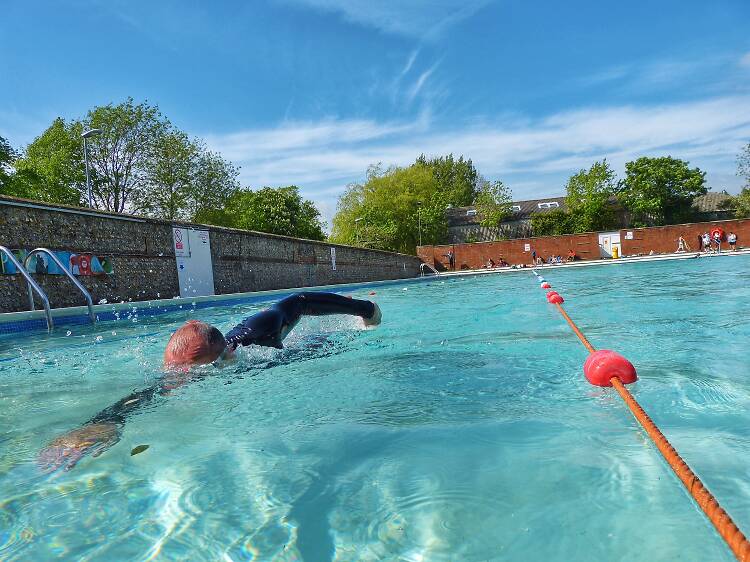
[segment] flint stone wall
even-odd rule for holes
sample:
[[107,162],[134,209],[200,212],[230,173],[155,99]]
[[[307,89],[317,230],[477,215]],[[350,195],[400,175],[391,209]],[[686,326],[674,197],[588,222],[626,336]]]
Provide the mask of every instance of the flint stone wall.
[[[225,228],[106,213],[79,208],[45,204],[0,196],[0,245],[13,249],[49,248],[54,251],[66,251],[112,257],[114,273],[106,276],[78,276],[78,280],[89,290],[95,303],[105,299],[109,302],[152,300],[180,296],[172,235],[172,225],[209,231],[216,294],[221,294],[416,277],[419,273],[420,259],[413,256]],[[84,305],[83,297],[64,275],[34,275],[35,279],[47,293],[52,307]],[[21,275],[0,275],[0,312],[29,310],[26,284]],[[336,247],[336,271],[331,266],[331,247]]]

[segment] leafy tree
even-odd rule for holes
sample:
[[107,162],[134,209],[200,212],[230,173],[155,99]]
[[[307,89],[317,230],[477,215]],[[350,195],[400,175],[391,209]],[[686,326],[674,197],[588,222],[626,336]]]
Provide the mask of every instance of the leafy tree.
[[737,218],[745,218],[750,217],[750,142],[743,147],[737,159],[738,165],[737,175],[744,179],[745,185],[739,195],[732,198],[728,205],[730,208],[734,209],[734,216]]
[[626,176],[619,198],[623,205],[633,214],[633,226],[648,224],[659,225],[672,224],[689,220],[694,216],[691,206],[694,198],[707,192],[705,181],[705,173],[698,168],[689,168],[687,162],[667,156],[656,158],[642,157],[626,164]]
[[445,237],[447,226],[445,210],[450,201],[455,201],[452,194],[441,188],[441,184],[437,179],[431,166],[419,161],[406,169],[394,167],[384,171],[378,166],[369,168],[367,181],[363,184],[350,184],[339,200],[336,214],[333,221],[332,240],[343,244],[357,244],[376,248],[413,254],[419,241],[420,223],[423,243],[432,244],[439,242]]
[[746,218],[750,217],[750,186],[743,188],[739,194],[731,199],[728,206],[734,210],[734,218]]
[[745,187],[750,189],[750,143],[742,148],[737,158],[738,167],[737,174],[745,180]]
[[485,179],[480,177],[478,184],[478,193],[476,199],[475,205],[478,212],[482,217],[480,224],[487,227],[496,227],[511,214],[512,199],[512,195],[509,189],[500,181],[491,182]]
[[146,167],[146,183],[145,188],[134,193],[134,205],[140,210],[150,215],[170,220],[190,218],[190,200],[193,194],[193,175],[198,149],[182,131],[171,130],[154,138],[149,162]]
[[17,159],[18,154],[6,139],[0,136],[0,193],[5,194],[5,190],[10,188],[12,164]]
[[423,154],[416,159],[416,164],[424,166],[431,170],[437,183],[437,191],[441,192],[446,203],[455,206],[465,206],[473,204],[479,192],[479,186],[480,176],[470,159],[464,160],[462,155],[456,160],[451,153],[447,156],[428,158]]
[[201,146],[195,162],[192,177],[192,186],[193,196],[191,202],[192,221],[229,227],[230,220],[226,212],[228,202],[232,195],[239,190],[238,169],[222,158],[219,154],[211,152]]
[[138,207],[148,200],[147,192],[150,180],[154,174],[148,170],[154,162],[154,155],[161,138],[171,130],[170,124],[161,114],[156,106],[150,106],[146,102],[135,104],[131,97],[124,102],[114,105],[99,106],[89,111],[83,121],[83,127],[102,129],[102,134],[91,137],[89,144],[89,162],[97,177],[97,181],[93,183],[93,196],[97,207],[120,213],[127,209],[149,211]]
[[561,209],[557,209],[548,212],[532,214],[531,221],[533,236],[560,235],[575,232],[576,224],[575,220],[572,214]]
[[236,191],[229,196],[225,212],[228,219],[228,226],[249,230],[316,240],[325,240],[325,235],[320,218],[320,213],[311,201],[302,199],[296,186],[277,188],[265,187],[257,191],[245,190]]
[[57,118],[45,132],[34,140],[27,148],[24,156],[15,161],[16,172],[13,183],[15,195],[48,202],[79,205],[86,190],[86,186],[83,147],[81,136],[82,126],[76,122],[67,123],[61,118]]
[[617,227],[617,220],[611,199],[618,189],[614,171],[610,167],[606,160],[594,163],[588,170],[582,170],[569,178],[566,188],[567,193],[566,204],[571,217],[569,223],[572,228],[571,232],[587,232],[610,229]]

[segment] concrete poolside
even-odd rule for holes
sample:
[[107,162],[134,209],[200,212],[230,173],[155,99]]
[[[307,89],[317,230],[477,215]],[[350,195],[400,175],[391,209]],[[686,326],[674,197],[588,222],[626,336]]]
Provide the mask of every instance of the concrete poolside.
[[616,258],[604,258],[597,260],[589,260],[570,262],[564,262],[560,264],[549,264],[508,267],[484,269],[470,269],[458,271],[450,271],[426,274],[425,277],[445,277],[514,272],[524,272],[534,270],[547,270],[559,268],[568,268],[598,266],[645,262],[713,258],[732,256],[750,255],[750,248],[743,248],[736,251],[723,251],[719,253],[712,252],[708,253],[692,252],[647,255]]

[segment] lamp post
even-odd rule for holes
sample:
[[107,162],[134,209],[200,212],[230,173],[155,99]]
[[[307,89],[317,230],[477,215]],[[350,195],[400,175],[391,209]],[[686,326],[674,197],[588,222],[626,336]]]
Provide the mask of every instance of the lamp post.
[[87,192],[88,204],[89,208],[93,208],[92,199],[92,193],[91,188],[89,166],[88,162],[87,145],[87,139],[94,135],[100,134],[103,131],[100,129],[88,129],[81,135],[84,141],[84,148],[85,166],[86,178]]
[[418,211],[418,222],[419,242],[419,246],[423,245],[422,244],[421,222],[421,213],[422,201],[417,201]]
[[355,219],[355,229],[356,241],[358,247],[359,245],[359,223],[364,219],[361,217]]

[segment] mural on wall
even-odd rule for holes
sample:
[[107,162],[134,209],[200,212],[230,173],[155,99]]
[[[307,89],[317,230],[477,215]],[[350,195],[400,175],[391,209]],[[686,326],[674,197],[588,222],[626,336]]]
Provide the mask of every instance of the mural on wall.
[[[111,257],[88,254],[80,254],[56,250],[55,255],[69,272],[76,276],[109,275],[114,272]],[[54,260],[44,253],[36,253],[29,260],[27,269],[31,274],[63,275],[63,272]],[[2,253],[0,265],[2,274],[14,274],[18,273],[17,269],[6,255]],[[11,251],[22,265],[29,253],[27,250],[15,249]]]

